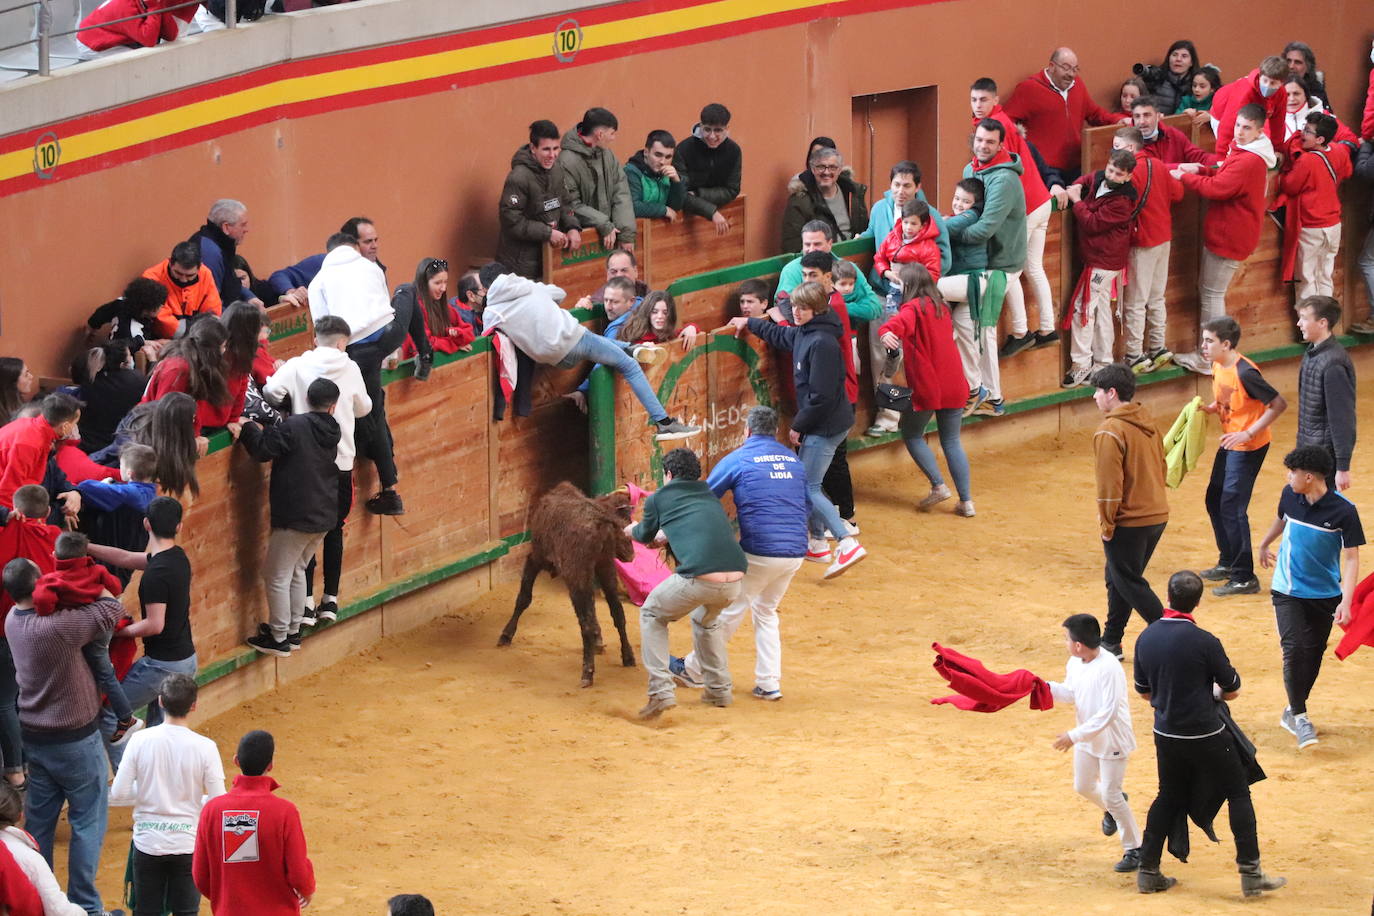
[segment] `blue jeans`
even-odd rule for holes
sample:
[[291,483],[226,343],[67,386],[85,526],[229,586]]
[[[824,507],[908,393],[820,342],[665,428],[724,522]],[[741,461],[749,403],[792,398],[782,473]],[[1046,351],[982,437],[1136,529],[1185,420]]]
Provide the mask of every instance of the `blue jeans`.
[[934,454],[925,440],[925,430],[933,414],[936,421],[941,447],[961,501],[971,501],[970,469],[968,459],[961,445],[960,434],[962,415],[962,408],[915,411],[903,415],[900,421],[900,430],[909,454],[934,488],[945,484]]
[[830,436],[807,434],[802,438],[799,453],[807,478],[807,493],[811,506],[809,527],[812,537],[819,538],[827,528],[837,538],[843,538],[846,528],[837,508],[825,494],[821,485],[840,443],[846,439],[848,433],[847,429]]
[[[176,661],[163,661],[143,656],[135,662],[122,682],[123,691],[131,707],[136,710],[144,705],[148,706],[146,723],[150,727],[161,723],[163,718],[161,707],[157,702],[162,682],[169,675],[174,673],[187,674],[194,677],[198,669],[197,658],[194,654],[188,658]],[[126,745],[111,745],[109,739],[115,729],[116,722],[114,713],[108,706],[101,710],[100,730],[104,738],[110,765],[117,771]]]
[[1205,504],[1211,522],[1218,551],[1218,565],[1231,570],[1231,582],[1248,582],[1255,578],[1251,534],[1248,509],[1255,482],[1269,449],[1269,444],[1252,451],[1218,449],[1206,493]]
[[108,768],[99,733],[92,733],[84,738],[65,744],[26,743],[25,752],[29,767],[27,798],[25,803],[26,829],[32,834],[49,866],[53,865],[53,847],[56,825],[64,804],[68,806],[70,833],[67,894],[69,899],[92,916],[98,916],[105,910],[94,883],[107,824]]
[[631,345],[623,341],[609,339],[585,330],[580,339],[555,367],[562,369],[571,368],[581,362],[588,361],[609,367],[620,372],[654,423],[667,418],[668,414],[657,398],[642,370],[630,353]]

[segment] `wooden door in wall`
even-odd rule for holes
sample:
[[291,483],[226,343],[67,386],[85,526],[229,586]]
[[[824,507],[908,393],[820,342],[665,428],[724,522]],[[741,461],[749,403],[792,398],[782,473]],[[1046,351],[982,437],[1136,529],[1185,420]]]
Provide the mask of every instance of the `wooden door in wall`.
[[922,185],[932,206],[938,208],[941,197],[938,164],[937,86],[924,86],[852,97],[852,151],[843,151],[858,180],[869,187],[868,200],[870,206],[888,189],[891,166],[899,161],[911,159],[921,167]]

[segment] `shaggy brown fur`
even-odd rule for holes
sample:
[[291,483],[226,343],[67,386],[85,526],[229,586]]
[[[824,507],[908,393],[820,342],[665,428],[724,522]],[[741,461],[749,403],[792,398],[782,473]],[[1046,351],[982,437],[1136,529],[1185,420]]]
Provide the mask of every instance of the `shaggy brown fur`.
[[634,558],[633,545],[622,529],[631,521],[630,499],[618,491],[592,500],[569,482],[561,482],[541,498],[530,515],[531,548],[523,569],[520,589],[513,614],[498,640],[498,646],[510,645],[520,617],[532,601],[532,585],[540,572],[547,569],[553,577],[562,577],[569,593],[581,630],[583,645],[582,687],[592,686],[594,673],[594,654],[604,650],[595,604],[595,590],[599,586],[607,602],[620,639],[623,666],[632,667],[636,662],[626,632],[624,612],[618,596],[614,559],[627,562]]

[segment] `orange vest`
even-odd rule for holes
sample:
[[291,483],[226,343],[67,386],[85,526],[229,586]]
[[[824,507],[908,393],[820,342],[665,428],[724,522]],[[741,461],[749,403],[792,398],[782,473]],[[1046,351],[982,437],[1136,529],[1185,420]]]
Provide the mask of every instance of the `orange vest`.
[[[1239,378],[1239,369],[1242,361],[1258,371],[1256,364],[1242,354],[1235,365],[1228,368],[1214,361],[1213,366],[1212,387],[1223,432],[1230,433],[1246,430],[1262,416],[1267,408],[1265,404],[1247,394]],[[1248,441],[1232,449],[1239,451],[1255,451],[1271,443],[1271,429],[1266,427]]]
[[168,298],[155,319],[162,338],[171,338],[176,331],[180,319],[206,312],[216,315],[221,314],[221,299],[212,274],[206,266],[200,265],[198,281],[187,287],[178,286],[170,277],[167,260],[163,260],[144,271],[143,276],[161,283],[168,291]]

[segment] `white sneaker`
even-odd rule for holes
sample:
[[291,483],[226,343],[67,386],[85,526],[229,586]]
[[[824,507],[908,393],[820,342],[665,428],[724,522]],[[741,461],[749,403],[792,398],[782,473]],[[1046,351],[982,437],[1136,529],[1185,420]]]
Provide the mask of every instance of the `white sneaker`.
[[668,353],[666,349],[650,344],[645,344],[632,347],[632,356],[639,364],[647,366],[654,366],[661,362],[667,357]]
[[828,541],[818,538],[811,538],[808,543],[808,547],[805,559],[809,561],[820,563],[829,563],[831,560],[831,550]]
[[1173,363],[1181,368],[1199,375],[1212,376],[1211,364],[1198,353],[1175,353],[1172,358]]
[[834,559],[823,576],[827,579],[833,578],[843,573],[866,557],[867,553],[857,540],[851,537],[845,537],[839,544],[835,552]]

